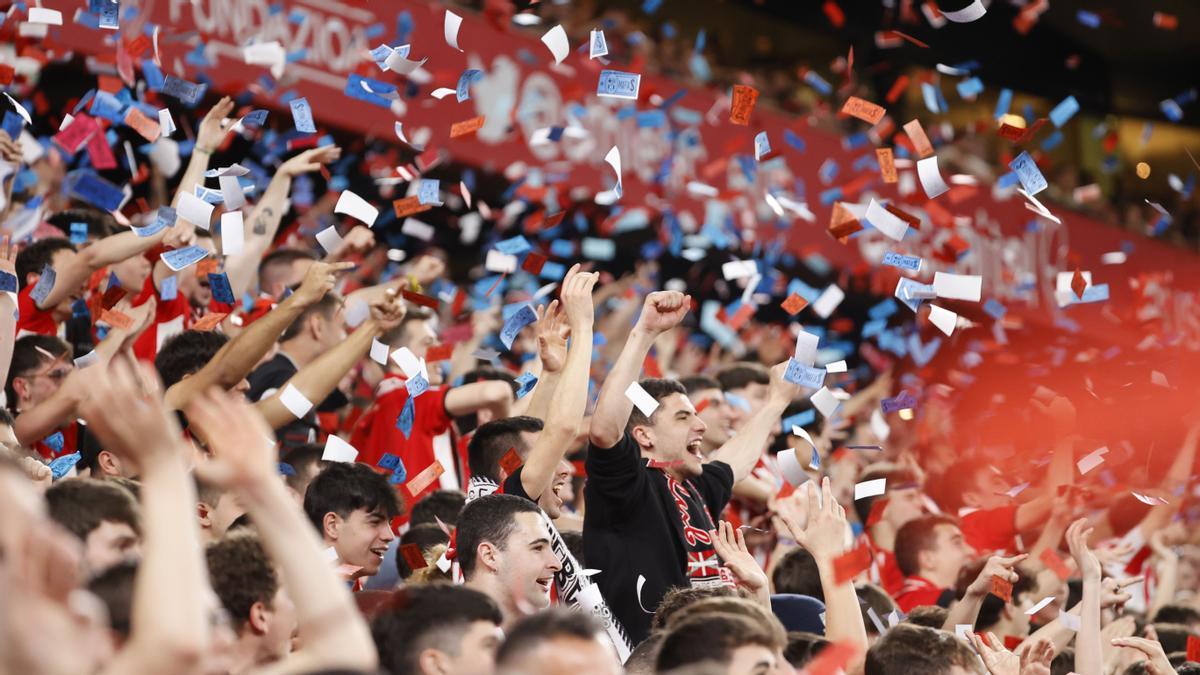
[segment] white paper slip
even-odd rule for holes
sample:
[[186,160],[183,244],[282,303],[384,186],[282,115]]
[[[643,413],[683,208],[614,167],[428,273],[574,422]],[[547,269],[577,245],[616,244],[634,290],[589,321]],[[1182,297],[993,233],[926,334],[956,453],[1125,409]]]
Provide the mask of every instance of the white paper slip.
[[1077,467],[1081,475],[1085,475],[1097,467],[1105,461],[1104,456],[1108,451],[1107,447],[1102,447],[1077,461]]
[[190,192],[182,192],[177,208],[178,216],[205,230],[209,229],[214,206],[197,197]]
[[279,401],[298,419],[302,418],[313,408],[313,403],[306,398],[295,386],[289,383],[285,387],[280,394]]
[[241,211],[232,211],[221,214],[221,235],[222,251],[225,256],[240,254],[244,248],[244,228],[243,215]]
[[1036,604],[1024,612],[1026,615],[1031,616],[1035,615],[1042,609],[1055,600],[1055,596],[1047,596],[1041,600]]
[[569,55],[569,44],[567,36],[562,26],[558,25],[551,29],[542,36],[541,40],[551,52],[555,59],[555,64],[560,64]]
[[518,261],[516,255],[507,254],[495,249],[490,249],[487,254],[485,262],[485,269],[491,272],[503,274],[516,272]]
[[350,190],[344,190],[341,194],[335,207],[335,213],[347,214],[363,223],[369,227],[373,225],[379,214],[379,210]]
[[847,364],[845,360],[842,360],[833,362],[826,365],[826,370],[828,374],[839,373],[843,373],[847,372]]
[[922,186],[928,198],[933,199],[948,191],[948,187],[941,175],[938,166],[936,155],[917,161],[918,176]]
[[886,236],[897,241],[902,240],[909,227],[908,223],[885,209],[877,201],[872,198],[866,213],[866,219],[874,227]]
[[358,455],[357,449],[347,442],[339,437],[331,434],[327,437],[327,441],[322,456],[322,461],[353,463]]
[[886,477],[872,480],[860,482],[855,485],[854,496],[855,501],[863,498],[877,496],[883,494],[886,489]]
[[458,35],[462,22],[462,18],[448,9],[445,14],[444,27],[444,34],[446,43],[457,51],[464,51],[459,47],[458,40]]
[[624,392],[627,398],[629,398],[644,416],[649,417],[653,415],[659,404],[638,382],[635,381],[630,383],[629,387]]
[[890,436],[890,428],[879,407],[875,407],[870,418],[870,427],[873,434],[882,442],[887,440]]
[[955,624],[955,636],[971,645],[971,640],[970,636],[974,630],[974,624]]
[[160,128],[160,133],[161,137],[169,137],[177,129],[169,109],[164,109],[158,110],[158,116]]
[[777,458],[779,467],[784,478],[788,483],[794,487],[802,484],[808,480],[808,476],[804,471],[798,460],[794,449],[789,449],[778,452]]
[[[456,89],[442,87],[434,90],[431,94],[431,96],[439,100],[444,98],[449,95],[456,95]],[[403,136],[402,132],[399,131],[401,123],[396,122],[397,131],[403,141],[408,142]]]
[[972,22],[984,16],[987,10],[980,0],[973,0],[973,3],[962,9],[954,11],[947,11],[941,10],[942,15],[949,21],[959,23],[965,23]]
[[725,280],[729,281],[752,276],[757,274],[757,263],[752,260],[737,260],[724,263],[722,266],[722,270]]
[[816,355],[818,350],[819,336],[800,329],[797,335],[794,356],[795,360],[801,364],[810,367],[815,363]]
[[343,239],[337,231],[337,227],[332,225],[316,233],[316,239],[329,256],[339,250],[342,245]]
[[936,272],[932,284],[937,297],[978,302],[981,298],[982,277],[978,275],[963,275],[941,272]]
[[401,347],[391,353],[391,357],[404,374],[406,378],[410,378],[414,377],[421,372],[421,368],[420,361],[410,349],[406,347]]
[[381,342],[376,338],[373,339],[369,354],[370,358],[381,365],[386,365],[389,356],[390,348],[386,343]]
[[929,318],[931,323],[944,333],[945,335],[950,336],[953,332],[959,315],[936,305],[931,304]]
[[845,292],[836,285],[829,285],[825,290],[812,305],[813,312],[823,319],[827,318],[832,314],[845,298]]
[[282,76],[286,62],[287,53],[282,45],[277,40],[272,42],[255,44],[243,47],[243,61],[250,65],[263,65],[268,66],[273,76],[277,78]]
[[406,218],[402,226],[401,232],[406,235],[414,237],[423,241],[430,241],[435,233],[433,226],[413,218]]
[[56,10],[38,7],[30,7],[28,10],[28,22],[38,24],[55,25],[60,26],[63,24],[62,13]]
[[840,405],[839,399],[827,387],[823,387],[810,397],[810,400],[820,413],[827,418],[831,417],[837,410]]
[[240,209],[247,203],[240,183],[237,177],[232,175],[218,177],[218,181],[226,209]]

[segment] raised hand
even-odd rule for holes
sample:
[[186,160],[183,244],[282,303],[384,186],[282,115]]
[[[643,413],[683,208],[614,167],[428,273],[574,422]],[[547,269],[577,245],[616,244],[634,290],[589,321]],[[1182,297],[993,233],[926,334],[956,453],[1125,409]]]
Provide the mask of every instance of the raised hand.
[[338,161],[341,156],[342,149],[336,145],[328,145],[311,149],[302,152],[282,163],[277,172],[287,177],[294,177],[301,174],[319,170],[323,165]]
[[567,341],[571,332],[558,300],[552,300],[549,307],[541,306],[537,309],[538,320],[535,325],[539,356],[542,362],[543,370],[548,373],[556,373],[562,370],[565,365],[567,353]]
[[771,367],[770,375],[769,396],[777,402],[787,405],[804,393],[804,388],[788,381],[784,378],[788,363],[784,362]]
[[5,235],[0,240],[0,272],[6,272],[15,276],[15,262],[18,251],[18,247],[12,243],[9,236]]
[[[768,594],[768,577],[748,549],[742,531],[727,521],[720,521],[717,530],[709,530],[716,553],[734,576],[757,596]],[[769,594],[767,598],[769,604]]]
[[1088,539],[1094,528],[1088,527],[1086,518],[1082,518],[1075,521],[1068,527],[1067,538],[1069,549],[1084,580],[1099,580],[1101,575],[1101,567],[1096,555],[1088,548]]
[[409,271],[409,275],[415,278],[422,287],[427,286],[442,276],[446,268],[445,262],[440,258],[436,256],[427,254],[422,256],[415,261]]
[[12,138],[4,131],[0,129],[0,159],[9,163],[16,164],[22,163],[23,159],[23,155],[20,144],[17,140]]
[[1021,671],[1021,663],[1018,656],[1004,647],[1003,642],[998,639],[994,633],[989,632],[987,642],[977,634],[971,633],[970,636],[990,675],[1019,675]]
[[1022,675],[1050,675],[1050,665],[1055,655],[1055,650],[1053,642],[1045,637],[1034,640],[1025,640],[1017,649],[1017,653],[1020,659]]
[[819,496],[815,485],[809,483],[807,490],[807,522],[802,529],[786,512],[779,514],[793,539],[807,550],[819,564],[829,564],[845,551],[845,540],[847,523],[844,509],[833,497],[828,476],[822,478]]
[[341,245],[329,256],[334,259],[340,259],[350,253],[365,251],[375,246],[376,241],[373,231],[368,227],[361,225],[357,225],[348,232],[342,239]]
[[1060,439],[1070,435],[1074,432],[1076,423],[1076,409],[1069,399],[1062,396],[1055,396],[1047,406],[1036,400],[1031,401],[1035,408],[1051,421],[1055,439]]
[[[1114,646],[1134,649],[1142,653],[1146,659],[1144,664],[1148,673],[1152,675],[1173,675],[1177,672],[1171,665],[1160,642],[1156,639],[1151,639],[1136,637],[1115,638],[1111,642]],[[1154,635],[1152,627],[1147,627],[1147,635]]]
[[580,272],[580,265],[576,264],[567,273],[564,279],[560,295],[562,304],[567,316],[570,326],[581,328],[592,325],[594,318],[594,311],[592,295],[593,288],[599,279],[599,274],[594,272]]
[[211,153],[220,145],[228,129],[228,121],[226,117],[234,110],[234,103],[231,97],[226,96],[211,108],[200,123],[195,142],[197,147],[203,151]]
[[97,366],[80,371],[86,380],[87,397],[80,405],[80,414],[88,424],[89,431],[97,435],[105,448],[132,460],[144,471],[152,464],[173,458],[179,459],[179,444],[183,435],[175,416],[164,407],[162,385],[153,366],[124,358],[116,358],[105,366]]
[[332,263],[314,262],[310,266],[300,286],[293,294],[302,306],[308,306],[317,302],[333,289],[337,282],[337,273],[354,268],[356,264],[349,262],[336,262]]
[[174,225],[166,230],[163,236],[162,244],[169,248],[180,248],[192,245],[196,242],[195,225],[180,217]]
[[691,296],[675,291],[656,291],[647,295],[644,301],[642,312],[638,320],[638,326],[653,335],[660,334],[675,327],[686,316],[691,304]]
[[370,315],[383,333],[398,326],[404,318],[407,310],[404,301],[395,289],[387,289],[383,297],[370,305]]
[[278,480],[277,454],[272,432],[263,419],[241,395],[213,388],[195,399],[186,411],[191,426],[196,428],[206,441],[211,457],[196,466],[196,473],[205,481],[225,489],[252,488],[262,485],[263,481]]
[[1007,557],[996,555],[989,557],[980,573],[967,589],[967,594],[977,597],[985,597],[990,591],[993,576],[997,576],[1011,583],[1016,583],[1020,576],[1014,569],[1016,565],[1027,558],[1026,553],[1015,556]]
[[1114,577],[1105,577],[1102,581],[1101,587],[1100,604],[1101,608],[1122,608],[1132,597],[1130,593],[1124,589],[1129,586],[1144,581],[1144,576],[1136,576],[1123,579],[1118,579]]

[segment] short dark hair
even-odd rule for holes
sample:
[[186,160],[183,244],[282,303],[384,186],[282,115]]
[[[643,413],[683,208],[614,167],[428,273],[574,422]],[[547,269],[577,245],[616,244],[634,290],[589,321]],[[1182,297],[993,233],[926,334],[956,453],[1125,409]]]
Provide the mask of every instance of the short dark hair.
[[293,472],[285,475],[285,482],[296,491],[303,493],[307,486],[306,476],[314,464],[326,465],[323,459],[324,446],[317,444],[300,444],[289,447],[282,455],[281,461],[292,468]]
[[59,237],[52,237],[37,241],[22,249],[17,255],[15,262],[15,270],[18,281],[18,289],[23,290],[27,285],[28,274],[36,274],[40,275],[44,267],[52,265],[54,255],[61,250],[76,250],[75,246],[67,239]]
[[1055,655],[1050,664],[1051,675],[1067,675],[1074,672],[1074,663],[1075,651],[1073,647],[1065,647]]
[[311,481],[304,497],[303,507],[310,520],[319,532],[323,532],[325,515],[332,512],[344,519],[356,510],[365,509],[368,513],[380,511],[390,519],[402,513],[395,490],[385,477],[366,464],[332,462]]
[[272,563],[257,535],[251,531],[242,529],[210,544],[205,553],[211,585],[225,609],[232,617],[235,630],[240,631],[248,620],[253,606],[258,602],[270,609],[279,587],[279,579]]
[[[999,597],[992,593],[987,593],[982,602],[974,624],[975,631],[982,633],[999,623],[1003,611],[1007,603]],[[956,595],[960,600],[964,597],[969,586],[979,576],[986,564],[988,558],[981,558],[969,563],[960,570],[956,584]],[[1036,578],[1028,574],[1019,574],[1018,580],[1012,585],[1011,598],[1011,604],[1019,606],[1021,597],[1036,590]]]
[[801,668],[806,665],[822,651],[832,643],[823,636],[813,633],[798,631],[792,631],[787,634],[787,644],[783,651],[784,658],[795,668]]
[[961,458],[940,474],[936,480],[930,480],[926,488],[934,500],[944,511],[953,513],[965,506],[964,492],[975,490],[978,482],[978,474],[986,469],[986,465],[977,458],[969,456]]
[[539,513],[538,507],[531,501],[511,495],[493,494],[476,499],[466,505],[460,514],[456,530],[456,556],[465,577],[469,578],[474,574],[478,545],[487,541],[502,549],[516,526],[515,517],[517,513]]
[[889,630],[867,651],[863,675],[898,675],[908,673],[921,673],[925,675],[945,675],[955,666],[967,671],[986,675],[986,671],[982,671],[974,651],[951,633],[921,626],[901,623]]
[[[904,489],[916,486],[920,482],[915,472],[905,468],[894,468],[869,471],[859,478],[859,482],[865,482],[880,479],[886,479],[886,487],[888,491],[895,489]],[[861,498],[854,501],[854,508],[860,523],[866,527],[872,509],[876,501],[882,498],[886,499],[886,494],[881,494]]]
[[89,581],[86,588],[106,606],[111,629],[126,639],[130,635],[131,627],[133,593],[139,566],[137,560],[125,560],[107,568]]
[[[423,523],[413,525],[400,536],[399,547],[411,544],[417,545],[423,556],[428,561],[428,555],[436,546],[449,544],[449,537],[436,523]],[[404,554],[397,554],[395,560],[398,574],[401,579],[408,579],[415,570],[409,566]]]
[[55,336],[34,334],[21,337],[14,342],[5,390],[8,407],[15,412],[18,397],[13,384],[14,378],[25,377],[49,363],[45,353],[51,354],[55,359],[66,357],[69,361],[73,351],[70,344]]
[[456,657],[461,649],[462,638],[471,623],[478,621],[490,622],[497,625],[502,624],[502,615],[495,602],[483,593],[466,587],[445,584],[407,586],[393,594],[393,607],[377,615],[371,624],[371,630],[382,668],[391,673],[421,673],[418,661],[422,651],[432,647]]
[[15,424],[15,419],[12,415],[8,410],[4,408],[0,408],[0,425],[5,425],[11,427]]
[[[657,378],[648,378],[638,381],[642,388],[656,401],[660,402],[669,395],[678,394],[687,395],[687,391],[679,381],[671,379]],[[652,426],[655,422],[655,413],[647,417],[637,406],[633,406],[625,431],[630,432],[635,426]]]
[[509,449],[515,449],[522,457],[528,450],[521,441],[521,432],[533,433],[542,431],[544,425],[543,421],[537,418],[528,416],[515,416],[490,421],[477,428],[468,444],[468,463],[471,474],[481,476],[499,482],[500,476],[500,462]]
[[327,320],[332,320],[343,301],[342,297],[334,292],[328,292],[316,302],[304,308],[300,313],[279,336],[278,342],[286,342],[292,340],[300,334],[309,318],[318,314]]
[[424,307],[411,307],[410,305],[405,315],[397,326],[389,330],[377,339],[390,346],[396,346],[401,342],[406,334],[407,326],[411,323],[417,321],[427,321],[434,318],[434,314]]
[[948,608],[935,605],[920,605],[912,609],[907,615],[903,622],[915,625],[927,627],[940,630],[944,626],[949,613]]
[[72,223],[84,223],[87,227],[87,233],[89,237],[101,238],[109,236],[118,232],[118,225],[116,220],[112,215],[97,208],[89,207],[75,207],[54,213],[45,219],[47,223],[69,234]]
[[919,568],[919,553],[932,549],[936,543],[936,530],[939,525],[959,525],[955,519],[942,515],[931,515],[915,519],[902,526],[897,532],[895,539],[894,550],[897,564],[902,574],[906,576],[911,576],[917,573]]
[[276,249],[265,255],[259,264],[258,275],[260,287],[267,287],[266,279],[271,269],[285,266],[290,266],[300,260],[317,260],[317,256],[311,251],[304,249],[284,247]]
[[418,501],[412,506],[410,514],[410,525],[414,526],[425,523],[436,524],[438,520],[448,526],[453,526],[457,521],[459,515],[466,502],[466,495],[459,490],[439,489],[427,495]]
[[659,649],[656,662],[657,672],[663,672],[692,664],[709,661],[727,665],[738,648],[749,645],[760,645],[774,651],[781,648],[771,630],[744,616],[724,613],[707,613],[702,615],[688,617],[670,629],[665,635]]
[[658,649],[665,635],[662,631],[655,631],[643,640],[633,649],[624,665],[626,675],[651,675],[655,672],[655,662],[657,658]]
[[789,551],[780,559],[772,573],[773,592],[777,594],[794,594],[803,595],[815,598],[824,602],[824,598],[819,569],[814,557],[808,551],[800,546]]
[[1153,618],[1153,623],[1172,623],[1189,625],[1193,623],[1200,622],[1200,611],[1190,606],[1174,603],[1170,603],[1162,606],[1155,614]]
[[737,362],[724,367],[716,373],[716,379],[719,383],[722,390],[727,391],[743,388],[752,384],[770,385],[770,371],[761,364],[749,362]]
[[593,640],[603,634],[603,628],[596,619],[589,614],[560,607],[536,613],[522,618],[507,634],[496,655],[496,668],[506,665],[510,666],[538,647],[541,643],[561,637],[576,638],[582,640]]
[[183,379],[201,370],[225,345],[230,340],[225,334],[215,331],[184,330],[165,341],[158,351],[155,361],[155,366],[163,382],[164,388],[169,388]]
[[706,375],[695,375],[679,379],[680,384],[684,387],[689,396],[698,391],[710,389],[721,389],[721,385],[716,378]]
[[[519,388],[512,373],[501,369],[488,366],[481,366],[464,374],[461,379],[461,384],[467,384],[484,381],[506,381],[512,389],[515,396]],[[472,411],[455,417],[455,423],[460,434],[465,435],[477,429],[479,424],[477,411]]]
[[136,532],[140,532],[140,520],[138,504],[132,495],[125,489],[113,483],[94,479],[72,478],[55,483],[45,491],[45,497],[50,517],[81,540],[85,540],[92,531],[106,521],[127,524]]
[[881,621],[897,608],[891,597],[879,586],[869,583],[864,583],[855,585],[855,591],[858,598],[863,622],[869,635],[878,635],[878,629],[870,616],[869,610],[874,610],[875,614]]
[[733,597],[737,594],[730,587],[722,585],[709,587],[705,586],[693,587],[689,586],[675,587],[670,588],[662,597],[651,619],[651,631],[658,631],[669,624],[673,616],[681,610],[700,601],[713,597]]

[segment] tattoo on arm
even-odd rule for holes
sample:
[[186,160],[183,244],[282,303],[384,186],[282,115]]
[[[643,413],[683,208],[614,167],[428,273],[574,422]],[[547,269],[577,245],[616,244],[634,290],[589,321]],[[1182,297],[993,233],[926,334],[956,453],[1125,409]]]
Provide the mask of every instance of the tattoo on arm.
[[267,229],[267,223],[273,218],[274,210],[270,207],[264,207],[261,213],[253,225],[253,233],[259,235],[265,234]]

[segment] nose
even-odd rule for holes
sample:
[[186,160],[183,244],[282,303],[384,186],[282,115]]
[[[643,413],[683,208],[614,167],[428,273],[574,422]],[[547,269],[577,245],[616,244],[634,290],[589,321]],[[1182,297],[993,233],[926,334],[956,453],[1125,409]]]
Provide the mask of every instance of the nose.
[[546,560],[546,569],[552,570],[553,572],[557,572],[561,570],[561,564],[559,560],[552,550],[548,550]]
[[392,529],[390,523],[384,523],[380,529],[380,539],[385,542],[390,542],[396,538],[395,534]]
[[707,425],[702,418],[701,419],[698,415],[694,417],[695,423],[693,429],[702,434],[707,430]]

